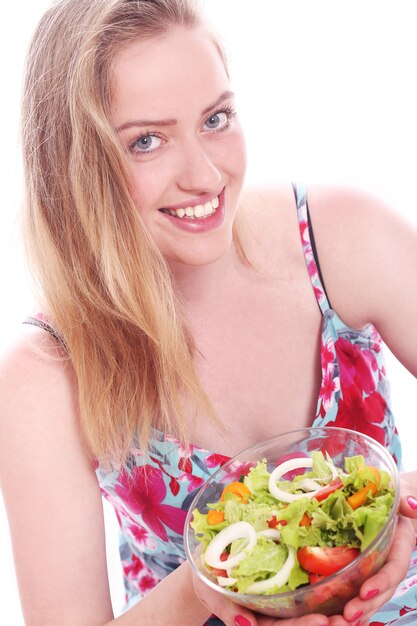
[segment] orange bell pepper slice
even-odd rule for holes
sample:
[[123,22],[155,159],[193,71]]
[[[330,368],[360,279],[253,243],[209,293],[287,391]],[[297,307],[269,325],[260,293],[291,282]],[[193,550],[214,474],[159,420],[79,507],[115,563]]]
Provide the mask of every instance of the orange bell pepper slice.
[[356,509],[363,504],[367,499],[370,491],[373,496],[377,493],[378,489],[376,485],[372,482],[369,482],[366,486],[356,492],[346,499],[348,503],[353,509]]
[[311,525],[312,519],[306,512],[304,512],[303,516],[299,523],[300,528],[301,527],[305,526],[307,527]]
[[374,480],[372,481],[375,485],[379,487],[380,485],[381,480],[381,476],[379,471],[377,467],[371,466],[364,466],[366,465],[362,466],[358,469],[358,475],[361,476],[365,470],[365,469],[374,476]]
[[216,525],[221,523],[225,520],[224,512],[211,509],[211,510],[208,511],[207,518],[207,523],[210,525]]
[[238,481],[234,481],[227,485],[224,489],[221,496],[221,501],[224,501],[225,493],[231,493],[237,496],[243,503],[247,503],[251,492],[245,484]]

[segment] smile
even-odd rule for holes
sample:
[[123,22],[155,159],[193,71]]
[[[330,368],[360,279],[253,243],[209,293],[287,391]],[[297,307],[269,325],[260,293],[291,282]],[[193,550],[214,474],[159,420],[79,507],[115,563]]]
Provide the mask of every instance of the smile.
[[219,207],[219,199],[217,196],[203,204],[199,204],[193,207],[189,206],[176,209],[160,209],[160,211],[164,213],[181,219],[185,217],[193,219],[203,219],[208,217],[215,213],[217,208]]

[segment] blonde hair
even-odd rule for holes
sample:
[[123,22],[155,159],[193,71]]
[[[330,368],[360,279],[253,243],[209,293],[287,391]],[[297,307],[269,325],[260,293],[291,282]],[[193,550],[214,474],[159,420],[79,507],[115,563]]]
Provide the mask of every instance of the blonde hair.
[[96,458],[104,462],[124,460],[135,437],[145,449],[152,426],[187,441],[184,413],[184,399],[195,413],[218,421],[193,366],[193,342],[187,330],[168,266],[143,225],[129,192],[129,177],[126,158],[110,122],[111,69],[115,54],[130,42],[163,34],[174,26],[195,27],[202,24],[193,3],[187,0],[61,0],[44,15],[36,32],[28,55],[23,104],[23,144],[26,190],[24,221],[29,259],[38,279],[52,323],[63,339],[77,377],[81,427],[88,447]]

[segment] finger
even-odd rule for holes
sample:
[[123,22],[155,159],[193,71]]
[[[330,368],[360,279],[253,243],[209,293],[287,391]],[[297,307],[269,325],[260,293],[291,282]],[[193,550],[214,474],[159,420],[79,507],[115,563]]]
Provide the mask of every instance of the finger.
[[365,581],[361,587],[359,596],[352,599],[346,605],[343,614],[346,619],[350,622],[354,622],[360,619],[360,615],[366,615],[371,614],[380,609],[382,605],[392,597],[398,585],[406,575],[408,568],[411,554],[415,545],[415,534],[410,521],[400,516],[394,540],[385,564],[377,573]]
[[349,626],[355,626],[359,624],[363,626],[371,619],[373,615],[381,609],[391,598],[396,589],[388,589],[386,592],[379,594],[370,600],[364,601],[359,598],[356,598],[347,604],[344,611],[344,616],[346,619]]
[[214,615],[220,619],[227,626],[261,626],[254,614],[243,607],[232,602],[223,603],[219,602],[216,607],[215,602],[210,601],[210,609]]
[[352,626],[345,618],[340,615],[334,615],[329,618],[329,626]]
[[400,497],[399,512],[402,515],[413,519],[417,519],[417,495],[409,490],[411,489],[405,489]]
[[412,472],[410,473],[402,474],[400,477],[400,499],[399,510],[400,514],[413,519],[417,519],[417,472]]
[[363,600],[369,600],[379,594],[396,587],[403,580],[407,573],[410,562],[411,554],[415,546],[415,532],[411,522],[400,515],[398,522],[396,533],[386,562],[380,570],[376,574],[365,581],[360,590],[360,598]]
[[[258,626],[330,626],[330,619],[322,614],[310,614],[297,618],[281,619],[269,618],[258,615]],[[346,622],[345,622],[339,626],[346,626]]]

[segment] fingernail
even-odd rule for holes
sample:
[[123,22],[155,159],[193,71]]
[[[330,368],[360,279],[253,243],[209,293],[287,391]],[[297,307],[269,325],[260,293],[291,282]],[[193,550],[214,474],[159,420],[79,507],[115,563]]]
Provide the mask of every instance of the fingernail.
[[417,499],[412,496],[408,496],[407,498],[407,502],[411,509],[416,510],[417,510]]
[[373,589],[368,592],[365,597],[365,600],[367,600],[371,599],[375,597],[379,594],[379,590],[377,589]]
[[[357,622],[362,615],[363,615],[363,611],[358,611],[358,612],[353,615],[353,616],[349,621],[353,622]],[[356,624],[354,625],[356,626]]]
[[251,622],[243,616],[239,615],[237,615],[236,617],[235,615],[234,622],[235,626],[251,626]]

